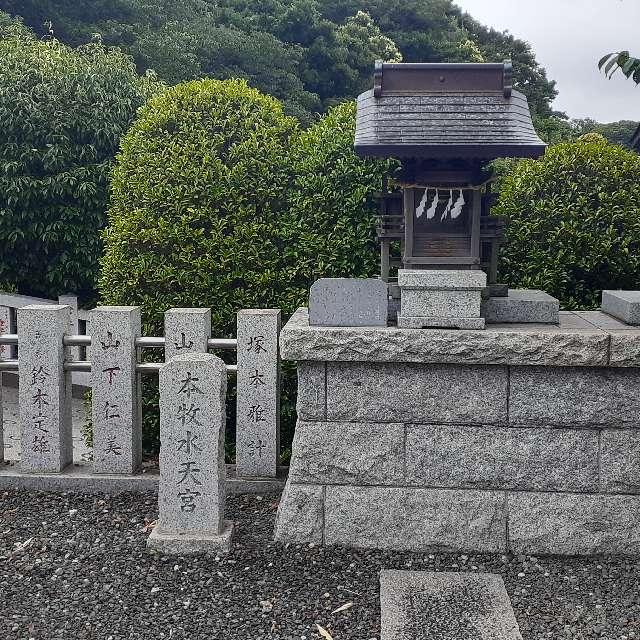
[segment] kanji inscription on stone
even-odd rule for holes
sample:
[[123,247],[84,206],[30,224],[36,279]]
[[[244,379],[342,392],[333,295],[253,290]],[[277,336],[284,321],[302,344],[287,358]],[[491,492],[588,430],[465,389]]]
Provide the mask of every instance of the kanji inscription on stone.
[[92,388],[92,414],[94,437],[94,472],[108,474],[128,474],[136,472],[141,464],[141,420],[136,369],[137,359],[135,341],[141,332],[141,315],[139,307],[99,307],[90,312],[88,330],[92,340],[90,356],[92,364],[91,380]]
[[237,394],[236,466],[238,475],[242,477],[276,477],[279,452],[279,374],[278,343],[281,320],[280,310],[243,310],[238,313],[237,324],[237,358],[238,366],[237,383],[238,387]]

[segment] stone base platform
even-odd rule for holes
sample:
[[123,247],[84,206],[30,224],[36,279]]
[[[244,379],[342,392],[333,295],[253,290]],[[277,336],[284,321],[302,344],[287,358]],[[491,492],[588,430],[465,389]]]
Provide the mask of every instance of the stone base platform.
[[436,328],[470,329],[477,330],[482,330],[485,326],[484,318],[443,317],[406,316],[399,314],[397,318],[397,324],[399,328],[415,329]]
[[205,535],[191,536],[186,534],[172,533],[165,533],[160,531],[155,527],[147,540],[147,548],[165,555],[172,555],[183,556],[205,554],[216,555],[230,553],[233,533],[233,523],[225,520],[223,530],[219,535]]
[[289,476],[278,512],[276,539],[283,542],[334,544],[356,547],[420,551],[438,550],[580,555],[603,553],[640,555],[640,331],[600,312],[560,312],[560,325],[528,324],[492,325],[480,331],[438,329],[412,330],[397,328],[310,328],[305,309],[294,315],[281,334],[281,356],[299,363],[298,417]]
[[466,639],[523,640],[502,578],[496,575],[479,573],[440,573],[409,571],[383,570],[380,577],[381,619],[381,640],[462,640]]
[[492,297],[482,302],[481,313],[488,324],[507,323],[528,323],[559,324],[560,320],[559,311],[559,301],[543,291],[537,290],[527,290],[509,289],[507,297]]

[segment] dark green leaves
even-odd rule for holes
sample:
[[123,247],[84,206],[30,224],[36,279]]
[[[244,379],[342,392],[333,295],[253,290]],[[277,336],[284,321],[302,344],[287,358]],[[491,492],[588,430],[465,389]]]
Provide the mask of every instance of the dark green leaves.
[[621,71],[624,76],[633,80],[636,84],[640,84],[640,59],[630,55],[629,51],[622,51],[620,52],[607,54],[598,62],[598,68],[604,72],[606,76],[610,79],[614,76],[617,71]]

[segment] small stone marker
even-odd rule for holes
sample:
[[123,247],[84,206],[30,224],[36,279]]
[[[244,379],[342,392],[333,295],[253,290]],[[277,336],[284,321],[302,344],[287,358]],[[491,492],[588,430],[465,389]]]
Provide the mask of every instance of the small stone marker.
[[278,346],[281,318],[280,310],[242,310],[238,312],[237,325],[237,362],[238,366],[237,385],[236,471],[239,477],[276,477],[280,443],[280,411],[279,380],[280,372]]
[[63,337],[69,328],[70,311],[68,306],[56,305],[29,305],[18,310],[19,342],[19,404],[22,448],[21,459],[21,471],[30,473],[39,472],[59,473],[72,462],[71,383],[70,374],[64,371],[65,348],[63,344]]
[[[11,333],[11,311],[10,307],[0,306],[0,334],[7,334]],[[11,347],[10,345],[0,345],[0,360],[8,360],[12,358]]]
[[[74,335],[79,333],[78,320],[78,297],[72,294],[66,294],[58,297],[58,304],[68,306],[70,309],[70,316],[68,333]],[[72,360],[80,360],[80,347],[67,347],[67,351],[68,357]]]
[[309,322],[311,326],[345,327],[387,326],[388,313],[388,288],[386,283],[377,279],[324,278],[316,281],[311,287],[309,302]]
[[640,325],[640,291],[606,290],[602,292],[602,300],[601,309],[606,313],[617,318],[630,325]]
[[383,570],[380,577],[381,589],[381,640],[523,640],[501,576],[483,573],[438,573],[410,571]]
[[210,552],[214,553],[229,552],[231,543],[233,524],[224,520],[225,488],[224,444],[225,438],[225,401],[227,381],[226,365],[221,359],[210,354],[193,353],[176,356],[160,370],[160,460],[159,515],[158,523],[147,542],[148,547],[166,554],[185,555]]
[[135,339],[141,335],[141,313],[139,307],[114,307],[107,306],[94,309],[89,316],[88,330],[92,340],[90,354],[92,365],[91,371],[94,466],[95,473],[116,474],[131,474],[139,470],[142,461],[141,438],[141,411],[137,391],[136,354]]
[[189,353],[206,353],[208,348],[207,342],[211,335],[211,310],[203,308],[175,308],[165,312],[165,361],[169,362],[174,356]]

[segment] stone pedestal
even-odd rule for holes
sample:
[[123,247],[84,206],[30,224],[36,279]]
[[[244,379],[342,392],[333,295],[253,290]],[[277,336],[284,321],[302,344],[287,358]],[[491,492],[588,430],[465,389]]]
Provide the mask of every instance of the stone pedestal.
[[19,402],[22,449],[21,458],[21,472],[60,472],[72,462],[71,377],[64,369],[65,350],[62,337],[69,331],[70,307],[59,305],[31,305],[18,309],[19,343]]
[[436,548],[459,552],[584,554],[613,553],[640,555],[640,379],[640,329],[623,328],[604,313],[560,313],[560,325],[499,325],[476,331],[429,329],[415,331],[399,328],[310,328],[305,310],[299,310],[281,332],[281,357],[299,362],[298,418],[287,485],[280,504],[276,529],[277,541],[324,544],[399,550],[426,551]]
[[280,445],[280,411],[279,380],[280,372],[278,352],[278,344],[281,320],[280,310],[243,310],[238,313],[237,326],[237,355],[238,371],[237,375],[236,468],[239,477],[276,477]]
[[116,307],[106,306],[96,308],[89,314],[88,331],[92,338],[90,357],[92,364],[91,372],[94,467],[95,473],[114,474],[129,474],[139,471],[142,459],[141,409],[137,391],[136,354],[135,339],[141,335],[141,313],[139,307]]
[[398,284],[401,290],[401,310],[398,316],[398,326],[402,328],[428,328],[441,327],[463,329],[483,329],[485,322],[480,313],[482,293],[486,285],[486,274],[478,270],[398,270]]
[[226,364],[214,355],[193,353],[176,356],[161,369],[160,376],[160,436],[161,440],[160,461],[159,510],[158,523],[147,542],[148,547],[166,554],[220,553],[230,551],[232,524],[224,520],[225,488],[224,444],[225,440],[225,401],[227,381]]

